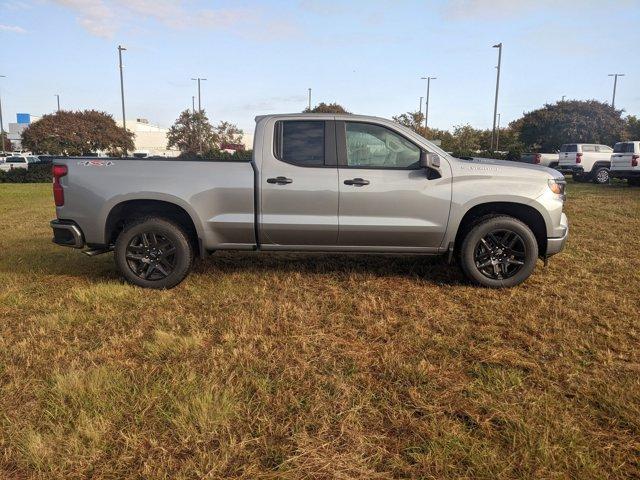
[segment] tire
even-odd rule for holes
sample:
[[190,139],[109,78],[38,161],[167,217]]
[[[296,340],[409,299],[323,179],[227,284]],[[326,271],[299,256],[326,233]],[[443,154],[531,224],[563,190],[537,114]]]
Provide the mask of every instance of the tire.
[[115,244],[115,261],[118,268],[127,281],[134,284],[145,288],[166,289],[172,288],[179,284],[189,273],[193,260],[193,249],[188,237],[182,228],[172,222],[159,217],[148,217],[129,223],[119,235]]
[[535,236],[529,227],[521,221],[509,216],[489,216],[481,219],[473,226],[463,239],[459,253],[460,263],[463,272],[472,282],[485,287],[494,288],[507,288],[515,286],[526,280],[534,271],[538,255],[538,246]]
[[584,174],[573,174],[572,177],[575,182],[580,183],[585,183],[589,180],[588,179]]
[[592,179],[593,183],[602,185],[610,183],[610,178],[609,169],[605,167],[598,167],[592,174]]

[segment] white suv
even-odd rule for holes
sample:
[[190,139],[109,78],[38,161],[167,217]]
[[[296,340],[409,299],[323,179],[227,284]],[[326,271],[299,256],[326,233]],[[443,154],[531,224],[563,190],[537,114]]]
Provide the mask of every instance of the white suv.
[[611,168],[610,173],[612,177],[616,178],[627,179],[630,185],[640,186],[640,141],[616,142],[611,159]]
[[577,182],[593,181],[594,183],[601,184],[609,183],[611,159],[613,149],[609,146],[597,144],[563,144],[558,155],[558,165],[557,169],[564,174],[570,173]]

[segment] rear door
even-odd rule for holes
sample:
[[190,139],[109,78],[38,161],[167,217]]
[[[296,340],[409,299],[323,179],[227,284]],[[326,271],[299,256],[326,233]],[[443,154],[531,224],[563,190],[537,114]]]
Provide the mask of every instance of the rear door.
[[635,147],[634,142],[620,142],[615,144],[611,158],[611,168],[615,170],[627,170],[632,168],[632,158],[634,153]]
[[560,151],[558,155],[559,165],[562,166],[570,166],[576,164],[576,156],[579,151],[578,144],[565,144],[561,146]]
[[451,198],[451,179],[448,170],[439,178],[428,179],[426,170],[420,167],[421,148],[398,132],[388,127],[373,123],[344,121],[336,121],[336,130],[340,197],[338,245],[345,247],[365,247],[372,250],[396,250],[404,248],[429,251],[437,249],[441,245],[447,225]]
[[264,249],[292,246],[336,246],[338,234],[338,178],[335,139],[335,126],[333,120],[290,119],[276,121],[266,127],[266,135],[273,139],[263,150],[259,179],[261,210],[259,227],[261,242]]

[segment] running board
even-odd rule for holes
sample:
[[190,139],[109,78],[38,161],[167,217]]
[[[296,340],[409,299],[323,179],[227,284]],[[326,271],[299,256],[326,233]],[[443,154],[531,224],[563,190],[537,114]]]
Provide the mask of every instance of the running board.
[[90,257],[93,257],[102,254],[107,253],[113,250],[113,248],[106,247],[108,248],[102,248],[85,250],[81,252]]

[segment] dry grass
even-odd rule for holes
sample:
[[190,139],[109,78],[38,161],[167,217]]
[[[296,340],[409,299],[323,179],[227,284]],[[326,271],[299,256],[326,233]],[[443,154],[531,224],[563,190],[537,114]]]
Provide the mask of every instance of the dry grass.
[[187,281],[173,291],[147,291],[121,283],[110,255],[92,259],[51,244],[48,220],[54,216],[49,185],[0,185],[0,215],[3,225],[0,241],[0,478],[184,479],[233,477],[252,478],[639,478],[640,467],[640,190],[621,186],[600,187],[571,184],[567,208],[573,230],[567,250],[520,287],[503,292],[473,288],[440,260],[419,257],[217,254],[201,264]]

